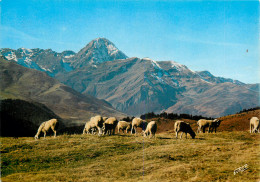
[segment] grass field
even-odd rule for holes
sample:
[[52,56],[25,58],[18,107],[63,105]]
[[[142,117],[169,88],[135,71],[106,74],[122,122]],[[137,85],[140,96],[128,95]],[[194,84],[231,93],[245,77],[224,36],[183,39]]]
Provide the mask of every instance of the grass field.
[[[156,136],[156,139],[151,139],[140,136],[125,135],[105,136],[99,137],[95,135],[61,135],[56,138],[48,137],[45,139],[35,140],[32,138],[1,138],[1,163],[2,181],[100,181],[260,181],[260,147],[259,134],[250,134],[249,132],[237,131],[235,132],[221,132],[214,134],[198,134],[194,140],[188,136],[188,139],[175,139],[173,133],[161,133]],[[234,170],[245,165],[246,163],[249,169],[234,175]]]

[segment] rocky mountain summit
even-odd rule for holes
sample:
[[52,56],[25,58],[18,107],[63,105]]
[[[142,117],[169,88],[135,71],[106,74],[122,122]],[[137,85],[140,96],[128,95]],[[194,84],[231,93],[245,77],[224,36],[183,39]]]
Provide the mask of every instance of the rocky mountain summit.
[[96,66],[96,64],[102,63],[108,61],[112,61],[118,59],[126,59],[127,57],[124,53],[119,50],[112,42],[104,38],[98,38],[93,40],[89,43],[83,48],[73,57],[71,59],[67,60],[71,65],[74,68],[78,68],[83,67],[89,65]]

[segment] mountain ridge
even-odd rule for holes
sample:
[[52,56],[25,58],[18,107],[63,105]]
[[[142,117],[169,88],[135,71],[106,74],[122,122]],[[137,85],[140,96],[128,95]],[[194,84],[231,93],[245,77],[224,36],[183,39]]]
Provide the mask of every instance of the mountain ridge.
[[[164,111],[182,113],[192,113],[198,115],[212,116],[216,117],[220,115],[229,114],[233,112],[237,112],[244,109],[243,104],[244,102],[246,107],[257,106],[257,94],[246,87],[248,85],[238,83],[228,79],[220,79],[220,81],[209,82],[202,79],[200,75],[190,70],[185,66],[182,67],[180,64],[172,65],[172,62],[156,62],[148,58],[140,59],[136,57],[123,60],[117,60],[100,64],[94,68],[90,66],[73,71],[65,75],[57,75],[57,78],[62,82],[83,93],[87,93],[99,98],[105,99],[118,109],[129,114],[137,115],[149,112],[160,112]],[[208,98],[214,98],[218,106],[212,106],[207,102]],[[232,104],[227,104],[229,98],[232,100]],[[227,92],[226,97],[221,98],[221,96]],[[207,108],[203,108],[203,104],[207,104]],[[233,107],[239,102],[239,107]],[[237,93],[233,97],[232,92]],[[165,67],[169,68],[166,70],[162,69]],[[200,101],[203,97],[204,103]],[[197,104],[196,108],[192,103]],[[248,104],[249,100],[252,104]],[[214,110],[215,107],[219,108]]]
[[129,58],[125,54],[116,47],[112,42],[107,39],[103,38],[98,38],[93,40],[89,43],[77,53],[73,51],[69,50],[62,51],[61,53],[56,52],[51,49],[46,49],[34,48],[32,49],[20,48],[16,50],[8,48],[0,48],[0,55],[4,56],[7,60],[15,62],[23,66],[45,72],[49,75],[53,77],[59,72],[65,72],[63,73],[69,72],[80,67],[91,65],[95,67],[97,63],[98,64],[107,61],[112,61],[116,59],[124,59]]

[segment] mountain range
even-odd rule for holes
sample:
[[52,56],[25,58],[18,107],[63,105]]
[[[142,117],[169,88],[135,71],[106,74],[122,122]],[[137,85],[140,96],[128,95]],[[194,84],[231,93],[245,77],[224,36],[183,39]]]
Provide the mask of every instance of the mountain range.
[[41,49],[28,49],[22,48],[15,50],[6,48],[0,50],[2,56],[11,62],[15,62],[25,67],[39,70],[46,73],[50,76],[80,93],[85,96],[92,96],[109,102],[114,108],[130,115],[138,115],[150,112],[163,112],[186,113],[194,115],[201,115],[213,117],[217,117],[235,113],[243,109],[255,107],[259,105],[259,84],[246,84],[236,80],[221,77],[217,77],[206,71],[192,71],[186,66],[173,61],[155,61],[149,58],[139,58],[135,57],[129,58],[111,42],[104,38],[99,38],[92,41],[83,48],[77,53],[70,51],[66,51],[58,53],[49,49],[45,50]]

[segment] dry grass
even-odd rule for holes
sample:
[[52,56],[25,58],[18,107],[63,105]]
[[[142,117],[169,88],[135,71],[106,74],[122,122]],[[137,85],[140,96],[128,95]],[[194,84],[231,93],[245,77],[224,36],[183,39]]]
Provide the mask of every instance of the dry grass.
[[[214,134],[199,134],[194,140],[190,139],[175,139],[172,134],[162,133],[157,135],[156,139],[143,138],[142,136],[120,135],[99,137],[90,135],[62,135],[55,138],[49,137],[35,141],[33,138],[21,138],[17,139],[9,138],[1,138],[2,147],[1,152],[2,181],[99,181],[260,181],[260,160],[259,135],[246,132],[221,132]],[[234,170],[248,163],[249,168],[246,171],[233,175]]]
[[253,117],[260,117],[260,109],[256,109],[258,110],[249,111],[237,114],[230,115],[219,118],[221,120],[222,120],[220,127],[217,129],[220,131],[249,131],[249,127],[250,119]]

